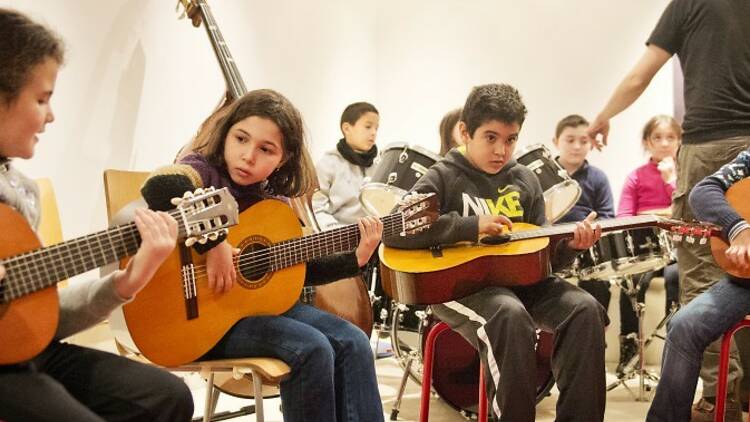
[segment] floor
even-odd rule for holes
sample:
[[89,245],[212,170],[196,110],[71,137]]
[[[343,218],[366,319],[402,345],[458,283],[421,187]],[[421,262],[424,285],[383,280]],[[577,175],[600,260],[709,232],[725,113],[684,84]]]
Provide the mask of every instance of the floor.
[[[649,401],[637,401],[639,381],[635,378],[627,381],[627,387],[619,386],[608,392],[605,420],[614,422],[627,421],[644,421],[649,405]],[[376,359],[376,368],[386,421],[389,420],[403,374],[402,361],[393,356]],[[619,289],[612,287],[613,294],[609,315],[613,323],[607,331],[607,345],[608,383],[616,380],[613,374],[619,354],[617,335],[619,331],[618,299]],[[664,294],[662,280],[656,278],[648,292],[644,324],[645,333],[651,333],[663,315]],[[419,401],[419,385],[410,379],[407,384],[397,421],[414,421],[418,419]],[[94,330],[75,337],[75,342],[114,351],[113,343],[106,325]],[[433,422],[466,420],[463,416],[437,395],[433,394],[430,415]],[[182,375],[191,388],[195,401],[195,417],[203,416],[205,396],[205,380],[198,374]],[[553,388],[550,395],[541,400],[537,408],[537,421],[554,421],[557,390]],[[254,403],[250,400],[221,394],[216,412],[234,411]],[[283,420],[279,409],[281,401],[277,398],[265,399],[265,420],[269,422],[279,422]],[[652,370],[658,370],[662,341],[657,338],[646,353],[648,367]],[[398,344],[408,344],[418,341],[417,335],[405,330],[397,331]],[[385,335],[380,344],[380,349],[388,349],[391,345],[389,336]],[[231,419],[240,422],[255,421],[255,417],[251,415]]]

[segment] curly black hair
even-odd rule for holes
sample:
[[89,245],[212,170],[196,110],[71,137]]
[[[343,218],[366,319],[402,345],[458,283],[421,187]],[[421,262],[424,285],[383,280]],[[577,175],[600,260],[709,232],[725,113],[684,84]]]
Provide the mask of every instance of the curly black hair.
[[465,124],[469,135],[473,136],[477,128],[490,121],[495,120],[508,124],[517,123],[522,126],[527,114],[527,110],[517,89],[507,84],[488,84],[474,87],[468,96],[461,115],[461,119]]

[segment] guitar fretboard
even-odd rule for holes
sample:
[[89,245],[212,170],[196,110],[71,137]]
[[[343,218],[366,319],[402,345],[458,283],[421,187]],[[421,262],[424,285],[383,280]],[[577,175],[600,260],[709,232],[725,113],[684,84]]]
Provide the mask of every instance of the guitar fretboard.
[[[7,274],[0,284],[0,302],[12,300],[51,286],[60,281],[102,266],[134,254],[142,241],[135,223],[129,223],[53,245],[1,260]],[[180,238],[185,236],[185,227],[178,210],[174,210],[169,213],[177,219]]]
[[[595,223],[601,226],[603,232],[644,226],[655,225],[660,222],[669,222],[670,220],[651,215],[639,215],[637,216],[632,216],[609,219],[596,220]],[[568,234],[572,234],[576,228],[576,223],[561,224],[543,227],[536,229],[510,233],[510,241],[529,239]]]

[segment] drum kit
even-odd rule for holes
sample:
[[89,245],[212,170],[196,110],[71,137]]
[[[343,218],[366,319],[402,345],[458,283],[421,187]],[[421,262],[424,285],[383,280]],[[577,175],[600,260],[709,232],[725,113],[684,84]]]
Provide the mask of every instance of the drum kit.
[[[633,305],[638,286],[633,286],[631,276],[660,268],[670,262],[672,249],[670,239],[658,229],[644,228],[618,231],[604,234],[599,242],[580,256],[566,277],[572,276],[579,279],[618,279],[626,294],[633,295]],[[426,334],[437,321],[428,307],[400,304],[386,297],[378,280],[379,265],[371,265],[369,274],[366,279],[370,281],[370,294],[376,321],[376,338],[389,337],[395,358],[405,370],[390,419],[395,421],[408,378],[421,384],[422,354]],[[388,145],[382,153],[373,176],[362,187],[359,198],[365,211],[374,216],[388,215],[398,202],[441,157],[421,147],[400,143]],[[471,345],[456,332],[450,331],[438,339],[435,348],[435,365],[432,388],[437,395],[467,418],[475,417],[478,399],[479,357]],[[581,188],[554,159],[548,149],[542,144],[535,144],[520,150],[516,155],[517,162],[528,167],[538,178],[544,194],[546,218],[552,224],[563,216],[575,205],[581,194]],[[549,333],[538,330],[536,351],[537,363],[537,402],[546,397],[554,384],[551,368],[553,336]],[[635,368],[634,364],[625,368],[631,378]],[[659,327],[666,324],[666,318]],[[642,319],[642,310],[638,315]]]

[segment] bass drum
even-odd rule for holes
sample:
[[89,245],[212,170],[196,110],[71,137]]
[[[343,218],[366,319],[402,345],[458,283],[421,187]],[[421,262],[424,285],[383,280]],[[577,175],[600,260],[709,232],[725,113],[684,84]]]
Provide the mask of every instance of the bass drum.
[[[457,332],[449,330],[437,337],[434,352],[433,383],[432,388],[445,402],[463,414],[470,417],[477,414],[479,368],[480,360],[476,350]],[[400,364],[406,369],[407,361],[412,358],[409,376],[421,385],[423,348],[427,332],[439,321],[430,314],[429,308],[397,304],[394,309],[391,330],[391,337],[394,353]],[[538,338],[536,350],[537,366],[537,403],[547,396],[554,384],[551,368],[551,358],[554,338],[550,332],[538,331]]]

